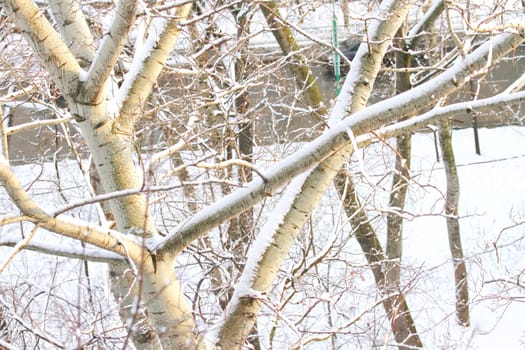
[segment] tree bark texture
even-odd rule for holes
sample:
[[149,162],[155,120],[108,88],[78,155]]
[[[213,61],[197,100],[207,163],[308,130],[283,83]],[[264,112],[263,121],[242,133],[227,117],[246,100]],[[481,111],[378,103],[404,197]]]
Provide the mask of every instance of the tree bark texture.
[[[300,188],[300,191],[287,198],[293,198],[290,202],[284,201],[278,207],[278,212],[287,214],[278,222],[269,222],[262,230],[254,245],[259,248],[264,245],[263,252],[249,254],[255,261],[248,261],[239,283],[245,287],[236,291],[228,307],[226,320],[219,332],[218,345],[224,348],[240,348],[244,342],[261,308],[261,301],[251,295],[251,291],[264,296],[268,294],[281,264],[289,248],[311,213],[345,161],[351,149],[347,146],[341,150],[320,163],[313,171],[294,179],[290,187],[295,191]],[[367,38],[378,44],[370,45],[362,44],[356,56],[357,64],[353,64],[348,84],[352,85],[353,89],[347,88],[346,92],[341,99],[341,109],[353,113],[364,107],[368,98],[390,40],[397,31],[410,7],[411,3],[406,1],[394,1],[385,3],[381,15],[388,16],[387,20],[377,23],[371,38]],[[335,123],[342,119],[345,115],[338,115],[333,118]],[[258,243],[263,239],[266,243]]]
[[[179,17],[166,26],[151,55],[145,58],[141,75],[132,76],[125,87],[125,98],[119,113],[120,129],[116,128],[112,121],[115,116],[108,102],[108,79],[129,31],[135,11],[135,4],[122,1],[117,8],[117,18],[109,29],[113,31],[103,41],[97,56],[92,56],[93,52],[87,49],[92,43],[84,23],[73,23],[64,29],[64,36],[83,41],[70,45],[74,50],[75,56],[35,4],[27,0],[10,0],[5,2],[8,11],[39,55],[65,98],[72,114],[80,126],[81,132],[92,154],[104,191],[108,193],[124,189],[141,188],[143,181],[136,169],[133,157],[135,151],[131,135],[137,115],[161,69],[178,35],[178,18],[187,17],[192,4],[184,4],[176,10]],[[127,264],[118,263],[112,264],[113,290],[118,301],[122,298],[123,322],[135,317],[125,310],[135,310],[145,304],[150,312],[150,320],[156,330],[166,329],[161,336],[163,344],[180,348],[197,345],[193,330],[195,326],[190,309],[172,271],[174,256],[158,255],[155,267],[151,265],[153,261],[148,251],[143,251],[134,261],[138,270],[144,273],[145,278],[136,283],[137,276],[131,274]],[[149,213],[146,198],[141,195],[132,195],[110,201],[110,205],[118,230],[125,233],[134,233],[145,238],[157,235],[155,225]],[[93,57],[86,79],[81,79],[81,69],[76,57],[85,60]],[[47,218],[43,212],[36,215],[48,223],[48,227],[62,224],[57,220]],[[61,15],[65,12],[59,3],[55,8],[58,21],[67,22]],[[76,11],[71,12],[76,15],[72,20],[83,22],[85,18]]]
[[[410,176],[411,142],[411,133],[396,137],[396,142],[395,163],[389,202],[390,211],[387,216],[387,232],[386,259],[384,263],[384,270],[386,273],[386,283],[385,288],[390,293],[397,293],[400,289],[401,263],[402,255],[403,211],[405,206]],[[395,56],[395,64],[396,68],[407,68],[411,66],[411,56],[406,52],[406,48],[403,40],[395,40],[394,42],[397,49]],[[410,78],[410,74],[405,72],[396,72],[396,79],[395,90],[396,94],[410,90],[411,86]],[[401,27],[398,33],[398,37],[404,37],[403,29]]]
[[466,264],[462,247],[458,211],[460,192],[459,177],[457,171],[452,144],[450,125],[447,119],[443,119],[441,123],[439,133],[439,137],[443,161],[446,177],[447,188],[446,195],[445,209],[449,246],[453,264],[454,272],[456,303],[456,313],[459,323],[463,326],[470,326],[468,281]]
[[341,176],[341,171],[334,181],[334,183],[343,203],[345,211],[350,220],[354,233],[355,237],[361,248],[365,256],[373,274],[375,282],[382,296],[386,297],[382,303],[390,323],[393,334],[400,350],[405,350],[419,348],[423,346],[417,331],[414,320],[409,309],[403,292],[398,289],[392,290],[391,285],[392,282],[388,280],[388,270],[384,270],[384,264],[388,258],[385,254],[374,228],[372,226],[364,208],[360,202],[357,192],[350,177]]

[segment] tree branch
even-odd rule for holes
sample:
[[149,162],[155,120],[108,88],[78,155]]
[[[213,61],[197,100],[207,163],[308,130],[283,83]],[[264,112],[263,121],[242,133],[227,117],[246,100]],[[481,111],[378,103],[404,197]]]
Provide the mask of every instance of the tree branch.
[[[77,246],[73,246],[69,244],[66,246],[58,244],[55,242],[50,242],[49,239],[42,239],[34,238],[23,247],[25,250],[29,250],[45,254],[70,258],[86,260],[93,262],[102,262],[106,263],[113,262],[121,262],[125,260],[121,255],[106,251],[98,248]],[[7,246],[14,247],[19,244],[21,238],[14,235],[3,235],[0,239],[0,246]]]
[[35,4],[30,0],[7,0],[3,2],[9,16],[12,17],[34,49],[39,55],[48,70],[58,85],[64,95],[72,96],[76,94],[81,69],[76,59],[64,42],[60,36]]
[[142,263],[147,259],[151,259],[148,254],[144,253],[143,248],[138,244],[119,232],[106,228],[98,226],[93,226],[81,220],[63,216],[65,217],[56,218],[49,215],[40,208],[32,199],[22,186],[4,158],[0,160],[0,181],[14,203],[21,211],[25,215],[31,218],[33,222],[43,228],[61,235],[80,240],[93,245],[123,256],[127,256],[134,261]]
[[428,30],[435,22],[435,21],[444,10],[446,5],[444,4],[445,0],[435,0],[430,7],[423,16],[411,29],[408,34],[408,38],[407,45],[410,46],[414,46],[413,43],[415,37]]
[[[452,67],[437,77],[419,86],[417,90],[411,90],[375,104],[338,123],[312,142],[305,144],[302,149],[267,170],[264,174],[266,182],[256,179],[240,189],[204,209],[182,224],[169,235],[159,240],[153,238],[148,244],[151,250],[165,250],[179,253],[196,239],[221,223],[256,204],[266,196],[277,191],[293,178],[310,169],[328,157],[350,144],[348,130],[352,130],[356,136],[383,126],[430,105],[437,99],[457,89],[474,74],[486,65],[488,55],[492,53],[492,60],[496,61],[525,40],[524,33],[516,34],[509,33],[499,35],[481,46],[463,59],[458,60]],[[345,105],[335,109],[331,112],[342,117],[346,114]],[[341,94],[350,93],[345,83]]]
[[57,0],[55,1],[49,1],[49,5],[53,13],[54,18],[57,23],[57,27],[60,31],[66,43],[68,43],[69,48],[75,57],[80,61],[82,66],[85,67],[92,61],[94,54],[94,39],[88,26],[86,18],[80,7],[80,2],[73,0]]
[[399,135],[405,132],[412,132],[416,130],[425,128],[428,125],[445,118],[453,118],[460,113],[479,113],[497,108],[525,102],[525,91],[522,91],[510,94],[504,92],[488,98],[458,103],[446,106],[438,106],[425,113],[413,118],[395,123],[361,135],[357,137],[358,144],[362,147],[370,144],[375,138],[386,139]]
[[137,0],[120,0],[110,27],[107,33],[104,33],[104,38],[100,47],[88,71],[88,75],[83,87],[86,94],[84,98],[91,103],[97,104],[103,90],[106,82],[109,77],[126,42],[130,30],[135,20],[135,14],[137,6]]
[[113,127],[113,131],[127,134],[131,134],[134,128],[135,123],[161,71],[166,60],[177,40],[180,32],[180,22],[189,16],[192,5],[192,3],[188,3],[178,7],[174,17],[170,19],[158,19],[154,21],[147,40],[144,46],[143,51],[136,55],[132,65],[135,67],[140,67],[140,69],[132,69],[127,75],[119,93],[118,103],[122,105],[118,116]]
[[21,240],[18,241],[14,246],[14,248],[6,258],[0,267],[0,275],[4,271],[7,266],[17,254],[27,246],[34,236],[38,230],[39,226],[40,225],[35,225],[37,226],[34,226],[29,235],[28,235]]
[[[318,164],[313,170],[294,179],[276,208],[271,215],[272,219],[266,222],[249,252],[246,266],[237,284],[264,294],[269,292],[281,265],[293,242],[341,167],[352,149],[351,145],[347,144]],[[357,52],[341,93],[338,97],[329,121],[330,128],[344,118],[343,110],[353,113],[363,109],[368,99],[388,46],[405,18],[413,2],[402,0],[391,0],[382,3],[377,15],[386,17],[381,21],[373,21],[370,27],[370,36],[366,35]],[[226,310],[226,319],[219,333],[218,345],[226,348],[241,347],[261,308],[260,303],[244,296],[236,290]],[[355,126],[346,131],[350,138],[355,131]]]
[[314,117],[318,120],[324,121],[324,118],[327,114],[327,109],[324,105],[321,92],[309,67],[304,56],[300,52],[300,48],[293,35],[289,26],[283,24],[280,13],[275,1],[271,1],[260,4],[260,8],[272,32],[288,62],[288,64],[295,77],[297,84],[300,88],[305,90],[304,96],[306,100],[306,105],[312,108]]
[[42,127],[56,125],[69,122],[74,118],[72,117],[66,117],[62,118],[54,119],[38,120],[6,128],[5,132],[6,136],[8,136],[31,129],[40,128]]

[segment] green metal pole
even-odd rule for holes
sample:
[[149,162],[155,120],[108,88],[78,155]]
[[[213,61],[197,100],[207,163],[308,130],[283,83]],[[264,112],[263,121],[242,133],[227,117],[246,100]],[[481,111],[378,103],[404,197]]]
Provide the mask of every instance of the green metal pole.
[[[334,70],[336,89],[336,95],[339,95],[341,89],[341,85],[340,80],[341,80],[340,73],[340,57],[338,53],[334,50],[333,58],[334,62]],[[335,9],[335,1],[332,1],[332,11],[333,15],[332,22],[333,35],[332,37],[333,41],[333,45],[336,49],[339,47],[338,43],[337,20]]]

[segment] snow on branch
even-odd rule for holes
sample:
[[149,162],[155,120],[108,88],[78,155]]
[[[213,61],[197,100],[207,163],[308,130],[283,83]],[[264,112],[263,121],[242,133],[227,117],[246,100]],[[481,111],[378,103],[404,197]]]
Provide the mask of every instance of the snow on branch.
[[87,77],[84,85],[87,96],[87,100],[93,103],[97,103],[97,100],[104,87],[105,83],[109,77],[126,42],[130,29],[134,22],[138,0],[119,0],[117,9],[108,32],[104,34],[104,38],[100,47],[88,71]]
[[364,147],[378,138],[382,140],[398,136],[406,133],[412,131],[426,127],[430,124],[445,118],[452,118],[459,113],[465,112],[470,113],[482,112],[496,108],[525,102],[525,90],[519,92],[510,94],[503,92],[491,97],[472,101],[463,102],[445,106],[438,106],[427,112],[416,117],[395,123],[361,135],[356,139],[357,143],[360,147]]
[[408,43],[413,40],[413,38],[420,34],[433,24],[440,14],[444,11],[445,7],[444,0],[435,0],[430,7],[419,21],[413,26],[408,35]]
[[[485,68],[488,61],[496,61],[525,40],[525,34],[504,33],[496,36],[463,58],[458,59],[453,66],[440,75],[414,89],[382,101],[358,112],[334,125],[322,135],[279,163],[271,167],[263,174],[267,181],[257,179],[204,209],[182,224],[170,234],[158,240],[153,238],[149,243],[150,251],[166,250],[179,253],[196,239],[224,221],[240,213],[256,204],[266,196],[279,190],[293,178],[313,167],[323,160],[350,144],[349,129],[357,136],[398,120],[430,105],[439,98],[457,89],[472,78],[472,73]],[[334,108],[333,113],[344,114],[347,106],[339,106],[342,110]]]
[[119,232],[104,227],[91,225],[84,221],[66,216],[54,217],[49,215],[37,205],[25,190],[10,167],[6,159],[3,157],[0,158],[0,181],[13,202],[23,214],[36,224],[43,228],[61,235],[79,240],[128,258],[136,262],[143,262],[145,254],[142,246]]
[[141,52],[136,55],[132,63],[132,65],[120,89],[117,104],[121,106],[120,112],[114,124],[114,130],[121,133],[127,134],[131,134],[139,113],[142,109],[168,57],[180,34],[180,21],[188,17],[192,6],[190,2],[177,8],[175,16],[169,18],[156,18],[153,22],[146,42]]
[[[120,255],[97,248],[91,247],[89,246],[83,247],[78,244],[64,244],[60,242],[50,241],[48,237],[40,239],[36,237],[24,243],[23,249],[50,255],[77,259],[88,260],[94,262],[111,262],[124,261],[124,258]],[[0,246],[6,246],[15,247],[22,244],[19,236],[11,234],[9,235],[2,235],[0,238]]]

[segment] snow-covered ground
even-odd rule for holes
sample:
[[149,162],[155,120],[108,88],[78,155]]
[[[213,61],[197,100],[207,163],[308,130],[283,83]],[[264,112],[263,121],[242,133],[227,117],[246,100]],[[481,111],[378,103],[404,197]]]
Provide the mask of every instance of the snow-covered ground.
[[[472,324],[468,329],[457,326],[454,314],[454,292],[452,268],[443,213],[443,198],[445,182],[442,164],[436,161],[433,133],[414,134],[412,169],[413,183],[408,196],[403,247],[404,282],[408,286],[407,301],[415,317],[418,329],[427,349],[521,349],[525,347],[525,325],[522,321],[525,310],[525,291],[522,273],[525,269],[525,196],[525,127],[511,126],[480,130],[481,155],[475,155],[472,130],[453,130],[453,142],[461,185],[460,220],[464,251],[468,261]],[[0,292],[7,293],[9,283],[21,283],[20,291],[27,291],[28,297],[55,293],[69,299],[70,304],[50,303],[65,309],[45,311],[59,316],[54,322],[66,311],[70,314],[64,321],[75,320],[75,303],[81,304],[84,309],[92,309],[75,281],[82,273],[82,266],[32,253],[16,257],[12,267],[0,277]],[[294,307],[303,307],[307,302],[315,306],[319,299],[334,300],[340,291],[346,300],[339,299],[337,305],[343,313],[349,310],[357,314],[372,304],[375,299],[373,283],[367,267],[358,268],[365,261],[352,239],[342,254],[350,260],[342,271],[353,275],[340,277],[342,287],[333,289],[329,293],[312,286],[298,287],[298,291],[316,295],[300,295]],[[41,168],[37,165],[18,167],[17,171],[25,184],[30,184],[39,195],[39,203],[59,203],[63,201],[58,194],[58,184],[74,199],[85,196],[83,181],[74,162],[65,162],[60,181],[52,177],[54,167],[51,163]],[[390,167],[392,162],[378,151],[389,147],[377,145],[365,153],[366,174],[360,178],[379,186],[367,188],[369,193],[376,192],[377,199],[365,201],[372,213],[381,216],[387,209],[381,187],[388,189],[390,182],[384,175],[385,164]],[[361,339],[347,346],[339,340],[339,348],[372,348],[371,343],[365,342],[377,335],[377,348],[389,349],[388,333],[383,330],[373,334],[350,334],[342,338],[352,340],[354,336]],[[315,216],[319,222],[337,222],[337,201],[332,198],[324,201],[324,208],[317,209]],[[365,323],[372,321],[386,325],[380,305],[353,331],[374,329]],[[287,348],[297,340],[297,336],[284,329],[275,333],[283,339],[274,342],[274,348]],[[266,310],[259,329],[263,332],[276,316],[272,311]],[[96,322],[97,317],[103,320],[108,311],[99,306],[85,322]],[[61,339],[75,339],[75,334],[65,334],[76,328],[73,323],[54,336]],[[199,273],[196,269],[181,267],[177,272],[189,274],[181,280],[194,280]],[[327,328],[316,315],[310,322],[307,316],[300,328],[309,323],[314,328]],[[331,349],[330,340],[308,344],[307,349]],[[91,287],[101,291],[96,295],[103,297],[103,280],[95,280]],[[94,215],[93,208],[85,207],[76,214],[85,217]],[[11,210],[2,193],[2,217]],[[1,248],[0,264],[11,248]],[[55,275],[39,273],[44,265],[50,271],[56,271]],[[101,325],[97,332],[103,336],[107,326]],[[328,225],[313,230],[331,232]],[[341,266],[334,260],[332,274]],[[19,301],[27,302],[26,296],[18,294]],[[43,232],[36,235],[50,242]],[[28,279],[20,276],[30,272],[33,276]],[[100,274],[100,265],[91,271]],[[31,303],[31,308],[45,303]],[[8,233],[2,228],[0,236]],[[350,231],[344,222],[341,227]],[[55,328],[49,323],[47,330]],[[318,308],[311,315],[319,314]]]
[[[525,203],[523,195],[525,191],[525,128],[510,126],[490,129],[479,129],[481,155],[475,154],[474,137],[472,129],[454,130],[452,136],[461,189],[459,209],[462,240],[468,268],[471,305],[471,326],[467,328],[460,327],[456,322],[453,272],[448,243],[446,224],[444,216],[445,174],[441,163],[436,161],[435,139],[432,133],[416,134],[413,138],[411,171],[413,183],[409,191],[405,216],[403,244],[403,279],[407,289],[407,300],[426,348],[431,349],[525,349],[525,325],[520,321],[525,311],[525,289],[523,285],[525,265]],[[367,181],[380,185],[375,190],[375,201],[367,203],[372,212],[388,211],[386,197],[380,188],[388,189],[391,181],[377,168],[391,167],[391,160],[383,159],[367,167]]]
[[[438,323],[454,312],[454,291],[445,220],[438,216],[424,216],[405,223],[404,263],[422,268],[425,278],[418,286],[414,296],[407,299],[412,309],[424,311],[418,312],[417,321],[422,324],[436,324],[424,337],[429,348],[435,342],[446,348],[471,349],[523,349],[525,345],[525,326],[521,320],[525,310],[525,290],[522,284],[519,288],[515,283],[523,283],[525,264],[525,203],[525,127],[504,127],[495,129],[480,129],[481,156],[475,155],[473,133],[471,129],[453,131],[453,143],[461,186],[460,221],[463,246],[468,262],[472,325],[465,331],[456,326],[453,317]],[[443,191],[445,181],[441,165],[435,163],[432,133],[414,137],[413,154],[413,173],[417,175],[417,169],[422,169],[419,179],[432,184]],[[437,211],[442,210],[439,191],[428,189],[426,191],[412,195],[415,200],[410,202],[410,210]],[[436,304],[428,305],[433,299]]]
[[[408,195],[404,226],[402,282],[409,306],[426,349],[468,349],[487,350],[499,347],[506,349],[525,349],[525,325],[520,321],[525,311],[525,291],[523,284],[525,265],[525,220],[525,127],[510,126],[490,129],[480,129],[481,156],[475,153],[473,131],[469,129],[453,130],[453,142],[461,186],[460,221],[463,246],[467,262],[471,304],[471,327],[459,327],[455,315],[454,279],[444,214],[445,176],[441,161],[437,163],[433,133],[425,133],[413,135],[412,182]],[[319,285],[315,286],[316,276],[305,276],[306,281],[299,288],[304,294],[294,299],[295,307],[311,308],[309,325],[320,334],[358,316],[377,300],[373,278],[367,269],[359,269],[365,262],[358,245],[353,240],[342,244],[339,257],[345,264],[332,258],[330,274],[325,266],[316,270],[321,275]],[[384,220],[388,211],[388,192],[392,179],[386,175],[392,167],[392,154],[389,147],[379,143],[363,152],[364,170],[359,163],[359,157],[354,157],[355,170],[363,171],[357,178],[362,201],[367,208],[384,246],[385,242]],[[396,349],[380,304],[353,325],[337,336],[336,349]],[[323,199],[323,207],[316,209],[313,232],[324,237],[318,240],[319,249],[327,244],[335,222],[339,221],[342,243],[351,230],[345,218],[336,218],[338,203],[333,192]],[[294,329],[281,322],[282,330],[276,332],[283,340],[273,342],[274,347],[287,348],[295,343]],[[313,308],[319,298],[330,300],[337,312],[333,311],[334,327],[328,325],[327,309]],[[327,341],[307,344],[306,349],[333,349],[331,342]],[[260,322],[260,329],[267,329],[273,313],[269,310],[269,320]],[[291,256],[300,256],[300,242]],[[281,289],[276,288],[273,295],[276,301]],[[283,314],[294,315],[293,310],[283,309]],[[520,275],[522,286],[515,286]]]

